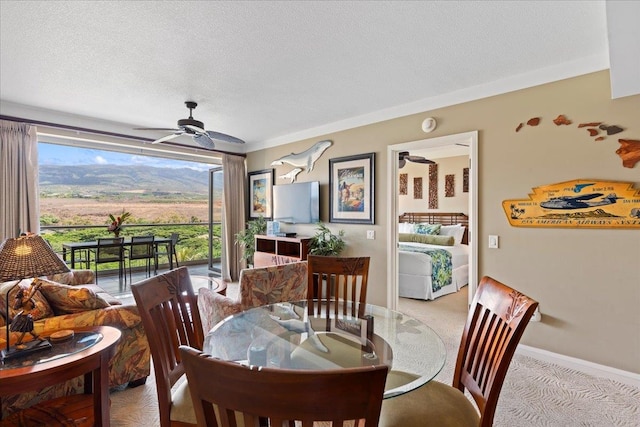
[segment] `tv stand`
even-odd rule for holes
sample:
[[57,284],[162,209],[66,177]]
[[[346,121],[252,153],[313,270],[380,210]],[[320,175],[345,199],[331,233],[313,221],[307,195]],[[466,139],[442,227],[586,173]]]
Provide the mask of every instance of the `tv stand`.
[[278,265],[305,260],[309,251],[309,243],[312,238],[306,237],[281,237],[277,236],[255,235],[254,267],[262,267],[274,265]]

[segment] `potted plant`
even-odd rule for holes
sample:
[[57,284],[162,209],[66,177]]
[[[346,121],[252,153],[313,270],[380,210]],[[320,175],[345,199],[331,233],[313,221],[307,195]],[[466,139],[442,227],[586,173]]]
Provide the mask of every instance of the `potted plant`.
[[253,258],[255,251],[255,235],[266,234],[267,222],[266,220],[262,215],[256,219],[248,221],[246,229],[243,230],[236,234],[236,244],[240,245],[243,249],[243,255],[241,260],[246,260],[249,265],[253,265]]
[[344,249],[346,244],[343,238],[345,233],[344,230],[340,230],[337,234],[333,234],[327,226],[320,221],[317,225],[317,232],[311,239],[309,243],[309,254],[313,255],[330,256],[338,256]]

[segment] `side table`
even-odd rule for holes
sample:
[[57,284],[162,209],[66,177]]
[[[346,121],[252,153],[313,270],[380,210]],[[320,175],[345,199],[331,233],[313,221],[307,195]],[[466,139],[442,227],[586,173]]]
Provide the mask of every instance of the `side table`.
[[[40,425],[64,425],[65,420],[69,418],[79,421],[75,425],[110,426],[109,405],[109,361],[122,334],[117,328],[105,326],[87,328],[78,328],[73,331],[80,339],[65,345],[65,342],[53,344],[53,349],[36,353],[20,361],[22,365],[11,362],[5,365],[0,365],[0,396],[11,395],[50,386],[84,374],[84,394],[68,396],[40,403],[13,414],[0,422],[1,426],[26,425],[33,423]],[[78,341],[91,342],[88,346]],[[82,350],[74,351],[79,346]]]

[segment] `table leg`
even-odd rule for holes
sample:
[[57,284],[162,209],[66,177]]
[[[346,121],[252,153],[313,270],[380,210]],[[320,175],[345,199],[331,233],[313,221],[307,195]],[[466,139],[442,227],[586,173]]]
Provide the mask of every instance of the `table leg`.
[[[96,427],[110,427],[110,421],[109,388],[109,374],[108,370],[109,360],[108,354],[104,351],[101,355],[101,359],[100,366],[91,373],[87,374],[93,377],[91,382],[89,382],[93,388],[94,412],[94,421]],[[87,390],[87,381],[85,376],[85,394]]]
[[169,264],[170,270],[173,270],[173,252],[174,250],[172,241],[170,241],[168,247],[168,252]]
[[71,269],[75,269],[75,249],[71,249]]

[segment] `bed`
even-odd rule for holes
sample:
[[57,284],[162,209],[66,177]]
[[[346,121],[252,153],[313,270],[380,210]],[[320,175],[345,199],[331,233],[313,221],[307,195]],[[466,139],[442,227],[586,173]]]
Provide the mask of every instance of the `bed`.
[[469,238],[468,226],[469,222],[468,216],[462,213],[430,212],[426,213],[405,213],[399,217],[399,296],[413,299],[431,300],[447,294],[455,293],[468,284],[469,278],[469,261],[470,249],[468,244]]

